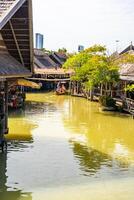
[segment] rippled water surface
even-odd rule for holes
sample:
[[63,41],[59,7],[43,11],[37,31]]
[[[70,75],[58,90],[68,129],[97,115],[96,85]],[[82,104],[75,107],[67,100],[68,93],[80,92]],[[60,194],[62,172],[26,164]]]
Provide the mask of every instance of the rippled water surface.
[[101,113],[97,103],[92,103],[84,99],[65,96],[56,96],[52,93],[47,94],[27,94],[27,101],[25,109],[16,111],[10,111],[9,120],[10,133],[7,137],[8,141],[8,150],[5,154],[0,153],[0,200],[76,200],[133,200],[134,198],[134,120],[129,116],[117,113]]

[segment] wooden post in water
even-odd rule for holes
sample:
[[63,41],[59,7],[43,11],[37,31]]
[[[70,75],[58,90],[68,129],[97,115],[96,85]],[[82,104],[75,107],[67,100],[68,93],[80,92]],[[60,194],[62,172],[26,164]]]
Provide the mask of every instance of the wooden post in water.
[[72,92],[71,89],[71,81],[69,81],[69,92],[70,96]]
[[90,89],[90,101],[93,101],[93,89]]
[[5,81],[4,86],[5,93],[4,91],[5,95],[5,129],[4,134],[8,134],[8,81]]
[[8,84],[7,80],[3,80],[5,81],[1,81],[0,84],[0,147],[3,153],[5,147],[6,148],[7,148],[7,144],[5,138],[4,139],[4,134],[7,134],[8,132]]

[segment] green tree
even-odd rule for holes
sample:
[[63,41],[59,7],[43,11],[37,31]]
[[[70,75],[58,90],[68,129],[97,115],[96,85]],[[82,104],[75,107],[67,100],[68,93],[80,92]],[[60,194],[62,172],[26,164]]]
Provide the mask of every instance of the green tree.
[[67,53],[67,49],[63,47],[64,48],[59,48],[58,51],[60,53],[65,53],[66,54]]
[[134,92],[134,84],[130,85],[126,85],[128,86],[124,89],[127,91]]
[[[102,89],[105,88],[105,95],[106,97],[107,93],[109,87],[111,89],[114,83],[116,83],[119,79],[118,65],[114,63],[115,62],[106,55],[106,50],[105,46],[95,45],[91,47],[69,58],[64,65],[65,70],[66,69],[70,68],[74,70],[74,75],[70,78],[74,81],[80,82],[86,89],[92,91],[95,86],[97,85],[101,85],[101,95],[102,93]],[[112,91],[111,94],[112,96]]]
[[101,85],[101,94],[102,92],[102,87],[106,86],[105,87],[106,94],[107,96],[107,90],[108,86],[111,87],[112,87],[113,84],[119,80],[118,66],[106,55],[106,50],[105,46],[95,45],[91,47],[69,58],[64,65],[64,68],[68,69],[69,68],[73,69],[75,73],[74,74],[71,78],[73,80],[79,82],[83,83],[82,84],[86,89],[91,91],[96,85]]

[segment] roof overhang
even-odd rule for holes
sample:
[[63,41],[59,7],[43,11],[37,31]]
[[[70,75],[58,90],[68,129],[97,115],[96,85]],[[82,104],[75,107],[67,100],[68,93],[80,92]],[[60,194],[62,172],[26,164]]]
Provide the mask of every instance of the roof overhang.
[[120,78],[121,80],[126,81],[130,81],[134,82],[134,74],[133,76],[125,75],[121,75]]
[[[0,31],[2,29],[11,18],[19,8],[23,5],[26,0],[15,0],[11,1],[13,2],[9,8],[3,12],[3,13],[0,18]],[[6,1],[2,1],[5,2],[6,4]]]
[[[10,70],[9,68],[11,67],[10,63],[5,66],[4,62],[2,67],[0,63],[0,76],[1,77],[17,77],[30,76],[33,71],[33,38],[32,9],[32,0],[3,0],[5,1],[0,1],[0,33],[2,37],[3,43],[6,48],[8,53],[10,57],[14,58],[14,63],[16,59],[17,63],[18,61],[18,67],[21,69],[16,68],[16,72],[12,74],[12,69]],[[4,75],[1,71],[7,69],[8,69]],[[0,54],[1,56],[1,52],[0,50]],[[0,62],[1,64],[1,59]]]

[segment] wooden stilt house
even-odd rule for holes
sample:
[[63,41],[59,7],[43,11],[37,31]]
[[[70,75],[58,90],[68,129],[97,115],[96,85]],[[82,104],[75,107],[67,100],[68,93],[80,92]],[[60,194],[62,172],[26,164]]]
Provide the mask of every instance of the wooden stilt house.
[[10,82],[15,80],[21,77],[28,77],[32,75],[33,69],[33,39],[32,16],[32,0],[0,0],[0,138],[2,138],[4,133],[8,133],[8,122],[7,124],[8,116],[8,89]]

